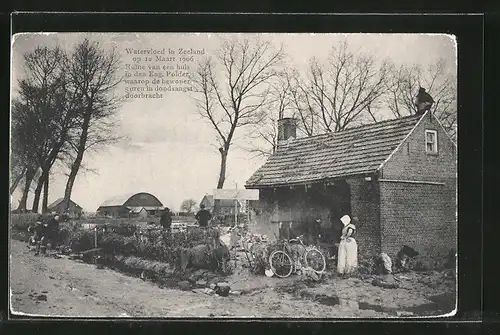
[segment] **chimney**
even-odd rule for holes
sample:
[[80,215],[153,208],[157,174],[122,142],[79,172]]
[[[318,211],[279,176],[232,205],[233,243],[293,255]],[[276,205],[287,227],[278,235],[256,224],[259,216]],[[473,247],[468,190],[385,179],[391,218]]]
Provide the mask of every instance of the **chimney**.
[[282,118],[278,120],[278,147],[283,145],[284,144],[288,143],[288,141],[293,139],[296,138],[296,132],[297,122],[295,118]]

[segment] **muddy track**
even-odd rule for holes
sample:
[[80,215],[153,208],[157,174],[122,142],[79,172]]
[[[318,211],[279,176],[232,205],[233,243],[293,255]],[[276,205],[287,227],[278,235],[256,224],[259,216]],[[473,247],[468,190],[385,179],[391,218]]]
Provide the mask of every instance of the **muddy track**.
[[[250,275],[244,271],[235,274],[227,281],[233,284],[232,289],[241,291],[242,295],[225,297],[158,287],[152,283],[109,269],[97,269],[96,266],[70,260],[36,256],[28,250],[25,243],[12,239],[10,269],[11,301],[12,311],[33,315],[73,317],[152,317],[156,318],[175,317],[303,317],[307,318],[372,317],[385,317],[393,315],[392,311],[385,310],[363,309],[353,301],[365,301],[370,304],[388,304],[398,309],[401,303],[408,303],[409,298],[413,298],[415,304],[430,303],[416,292],[405,289],[386,291],[359,281],[349,281],[325,283],[312,288],[302,288],[311,292],[297,294],[281,289],[291,284],[298,279],[290,278],[284,280]],[[326,300],[325,296],[339,296],[338,304],[334,298]]]

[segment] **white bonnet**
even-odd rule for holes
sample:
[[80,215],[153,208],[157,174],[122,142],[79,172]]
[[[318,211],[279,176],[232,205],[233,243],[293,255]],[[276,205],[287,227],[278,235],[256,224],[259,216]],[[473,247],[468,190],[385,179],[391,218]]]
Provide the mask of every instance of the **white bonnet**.
[[350,219],[349,215],[343,215],[345,216],[341,217],[341,219],[340,219],[344,225],[344,226],[348,225],[351,221],[351,217]]

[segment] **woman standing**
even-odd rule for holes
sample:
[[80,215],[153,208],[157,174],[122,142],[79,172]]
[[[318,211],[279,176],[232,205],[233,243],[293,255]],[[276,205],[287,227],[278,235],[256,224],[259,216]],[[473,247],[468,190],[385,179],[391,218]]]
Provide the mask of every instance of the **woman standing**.
[[354,238],[356,227],[351,222],[351,218],[347,215],[345,215],[340,219],[344,226],[342,230],[341,240],[339,245],[338,252],[338,261],[337,270],[339,274],[346,276],[353,272],[357,267],[357,244]]

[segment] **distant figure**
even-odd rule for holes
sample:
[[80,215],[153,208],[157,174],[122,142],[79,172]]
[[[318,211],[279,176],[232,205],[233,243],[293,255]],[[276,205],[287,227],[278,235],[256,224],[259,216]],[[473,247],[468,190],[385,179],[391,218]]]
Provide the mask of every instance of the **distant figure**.
[[163,211],[160,218],[160,224],[164,229],[169,230],[171,229],[172,218],[171,214],[170,209],[166,207]]
[[39,218],[35,223],[28,228],[28,232],[32,233],[32,237],[31,235],[28,245],[28,246],[32,246],[35,247],[35,255],[38,255],[40,251],[40,247],[41,241],[44,235],[45,228],[41,218]]
[[307,236],[308,236],[307,240],[307,244],[312,245],[316,245],[321,237],[321,220],[322,219],[318,218],[316,219],[308,222],[306,229],[307,229]]
[[195,217],[200,227],[207,227],[208,225],[208,223],[212,217],[211,213],[207,210],[205,209],[205,205],[201,204],[203,205],[200,205],[200,209],[197,213]]
[[425,88],[420,87],[418,93],[416,97],[415,105],[417,106],[417,115],[421,115],[423,114],[431,108],[434,102],[433,98],[426,92]]

